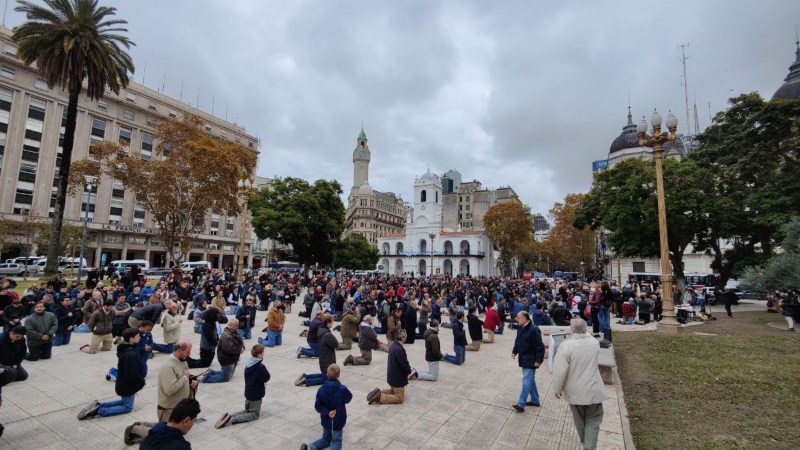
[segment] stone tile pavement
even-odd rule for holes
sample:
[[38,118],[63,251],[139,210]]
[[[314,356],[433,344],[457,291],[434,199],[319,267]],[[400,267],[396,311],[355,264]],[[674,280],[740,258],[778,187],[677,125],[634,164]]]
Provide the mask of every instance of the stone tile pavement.
[[[521,414],[510,409],[521,391],[520,370],[510,355],[515,333],[507,329],[504,335],[498,335],[495,344],[483,345],[480,352],[467,352],[465,365],[458,367],[442,361],[438,382],[412,381],[406,391],[406,402],[401,405],[367,405],[366,394],[375,387],[385,388],[387,353],[375,352],[371,366],[343,367],[341,380],[353,393],[354,399],[348,406],[348,420],[344,433],[344,449],[577,449],[581,447],[566,403],[553,397],[547,362],[535,375],[542,404],[540,408],[529,407]],[[89,340],[89,334],[74,334],[70,346],[55,348],[52,360],[23,363],[30,374],[28,381],[13,383],[4,387],[0,421],[6,427],[0,448],[45,450],[81,448],[114,449],[125,448],[122,437],[125,426],[135,421],[153,421],[156,417],[156,376],[158,368],[167,356],[159,354],[150,361],[146,387],[137,395],[134,411],[127,415],[78,421],[75,414],[92,399],[115,400],[114,383],[103,378],[108,368],[116,364],[115,350],[91,355],[81,353],[78,348]],[[316,373],[320,369],[316,359],[296,359],[296,348],[306,342],[300,336],[300,320],[295,313],[288,315],[283,346],[266,350],[265,362],[271,374],[260,420],[216,430],[213,425],[222,413],[243,409],[243,366],[238,367],[232,382],[200,386],[198,397],[202,410],[200,420],[186,437],[195,449],[274,449],[299,448],[301,443],[313,441],[321,435],[321,426],[313,405],[317,388],[295,387],[293,382],[301,372]],[[624,406],[620,408],[621,387],[607,386],[609,399],[604,405],[605,415],[599,439],[601,449],[625,449],[622,427]],[[406,346],[412,366],[425,369],[424,342]],[[181,335],[194,341],[193,356],[199,355],[199,335],[194,333],[190,321],[184,320]],[[443,350],[452,353],[452,332],[442,327],[440,334]],[[266,312],[258,312],[257,330],[265,326]],[[339,351],[336,357],[340,365],[349,351]],[[154,330],[155,341],[160,342],[161,330],[157,325]],[[256,332],[247,347],[256,342]],[[219,368],[216,359],[211,368]]]

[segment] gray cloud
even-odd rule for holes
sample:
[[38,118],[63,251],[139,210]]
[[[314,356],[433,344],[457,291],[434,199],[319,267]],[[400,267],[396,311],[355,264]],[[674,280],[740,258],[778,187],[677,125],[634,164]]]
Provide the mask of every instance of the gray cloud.
[[[488,186],[511,185],[534,210],[544,212],[568,193],[586,191],[591,184],[590,161],[605,158],[610,144],[626,121],[628,94],[636,121],[656,107],[663,112],[670,109],[680,118],[679,132],[687,131],[678,44],[690,41],[688,68],[690,97],[697,96],[700,127],[708,126],[710,113],[724,109],[728,97],[755,90],[768,98],[780,86],[794,57],[794,28],[800,15],[800,1],[754,2],[746,0],[666,3],[653,1],[624,2],[432,1],[301,1],[141,0],[134,2],[110,2],[129,23],[130,36],[138,45],[131,51],[137,66],[136,81],[141,83],[147,63],[145,84],[179,98],[183,82],[183,100],[194,105],[200,86],[200,108],[215,114],[240,124],[263,141],[259,175],[339,179],[347,193],[352,183],[352,151],[362,120],[372,148],[371,183],[375,189],[399,192],[409,199],[413,178],[430,168],[438,173],[456,167],[466,179],[478,179]],[[13,27],[24,19],[10,12],[7,23]]]

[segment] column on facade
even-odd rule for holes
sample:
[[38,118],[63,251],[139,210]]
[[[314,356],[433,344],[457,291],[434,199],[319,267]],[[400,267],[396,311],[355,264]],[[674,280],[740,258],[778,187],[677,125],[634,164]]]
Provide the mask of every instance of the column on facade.
[[120,233],[122,240],[122,251],[120,259],[122,260],[126,260],[127,259],[128,249],[128,236],[122,233]]

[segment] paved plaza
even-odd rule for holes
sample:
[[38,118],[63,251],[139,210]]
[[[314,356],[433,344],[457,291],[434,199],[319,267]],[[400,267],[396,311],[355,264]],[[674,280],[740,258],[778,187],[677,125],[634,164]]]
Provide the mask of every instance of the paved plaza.
[[[511,407],[519,395],[521,371],[510,355],[516,331],[507,330],[494,344],[484,344],[479,352],[467,352],[465,365],[458,367],[442,361],[438,382],[412,381],[406,391],[406,402],[401,405],[367,405],[366,395],[374,387],[386,388],[386,353],[375,352],[371,366],[343,366],[341,380],[353,393],[354,399],[348,406],[348,420],[344,432],[344,449],[580,449],[580,445],[567,404],[553,397],[547,362],[535,375],[542,404],[540,408],[528,407],[524,413],[515,413]],[[6,427],[0,448],[29,449],[126,449],[122,437],[125,427],[135,421],[154,421],[156,417],[156,380],[158,368],[167,356],[160,353],[150,360],[146,386],[137,396],[133,412],[127,415],[78,421],[76,415],[81,408],[94,399],[105,401],[116,399],[113,382],[105,380],[104,376],[109,367],[116,365],[115,350],[92,355],[81,353],[78,348],[89,341],[89,334],[74,334],[70,346],[55,348],[52,360],[23,363],[31,378],[4,386],[0,420]],[[322,431],[313,401],[318,387],[295,387],[293,382],[301,372],[319,372],[317,359],[296,359],[296,349],[306,341],[298,335],[303,328],[295,311],[288,315],[283,346],[266,350],[265,362],[271,374],[260,420],[216,430],[213,425],[221,413],[238,411],[243,408],[243,375],[245,354],[230,383],[200,385],[197,397],[202,409],[200,420],[186,437],[196,449],[235,449],[244,448],[291,449],[319,438]],[[605,415],[599,438],[601,449],[625,449],[620,402],[622,388],[618,385],[606,386],[609,400],[604,403]],[[415,344],[406,346],[412,367],[425,369],[424,342],[418,339]],[[199,335],[193,332],[191,322],[184,320],[181,335],[194,341],[193,356],[199,357]],[[452,353],[452,331],[441,327],[440,334],[443,352]],[[359,353],[355,343],[352,352],[337,351],[337,361],[340,365],[348,353]],[[266,312],[259,312],[256,324],[258,330],[265,325]],[[153,332],[156,342],[161,342],[161,327],[156,325]],[[257,342],[255,332],[252,340],[246,341],[248,348]],[[219,368],[216,358],[212,368]]]

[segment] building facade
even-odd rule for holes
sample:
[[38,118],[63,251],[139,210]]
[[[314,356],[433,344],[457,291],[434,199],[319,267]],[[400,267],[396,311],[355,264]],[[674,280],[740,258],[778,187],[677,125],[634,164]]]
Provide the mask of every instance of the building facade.
[[[610,147],[607,159],[607,167],[612,168],[621,161],[631,158],[639,158],[645,160],[653,160],[652,149],[648,147],[644,147],[639,144],[637,129],[637,125],[633,123],[630,108],[628,108],[627,123],[623,128],[621,133],[612,143]],[[664,155],[665,158],[674,158],[680,160],[686,157],[688,150],[683,136],[679,134],[678,138],[663,145]]]
[[449,274],[456,275],[490,276],[497,273],[495,252],[485,231],[466,231],[459,229],[454,230],[443,227],[443,206],[442,182],[440,176],[428,172],[415,180],[413,216],[406,224],[402,233],[388,234],[378,238],[379,260],[379,269],[385,272],[398,275],[409,273],[429,275]]
[[[0,27],[0,160],[0,215],[11,220],[22,220],[22,215],[31,213],[43,218],[53,217],[66,114],[67,94],[58,88],[50,89],[34,69],[25,66],[16,56],[16,47],[11,38],[11,30]],[[80,97],[72,160],[82,160],[88,156],[90,147],[104,140],[118,141],[144,160],[154,157],[156,124],[158,120],[179,118],[189,113],[203,120],[207,132],[238,142],[258,153],[259,140],[234,123],[227,122],[132,81],[118,96],[107,91],[102,99],[93,102],[84,96]],[[145,210],[135,202],[134,195],[113,179],[104,176],[92,188],[67,199],[64,216],[65,222],[81,226],[88,210],[89,228],[94,240],[88,242],[87,261],[90,266],[98,266],[117,259],[147,259],[152,267],[167,265],[167,253],[156,233],[155,225]],[[209,211],[201,232],[194,237],[187,260],[209,260],[216,267],[235,267],[242,230],[240,217]],[[249,254],[252,239],[245,239],[245,254]]]
[[362,127],[353,152],[353,184],[348,199],[344,237],[356,234],[362,235],[368,242],[377,247],[378,238],[387,234],[396,234],[402,231],[409,211],[401,197],[391,192],[382,192],[374,190],[369,183],[369,166],[371,159],[371,153],[366,135]]
[[455,230],[459,228],[464,231],[481,231],[485,229],[483,218],[489,208],[495,204],[519,199],[515,191],[510,187],[503,187],[493,190],[483,188],[479,181],[461,182],[461,176],[457,171],[451,170],[444,175],[445,180],[458,180],[458,183],[442,183],[448,187],[452,186],[453,190],[449,192],[445,191],[442,196],[442,227]]

